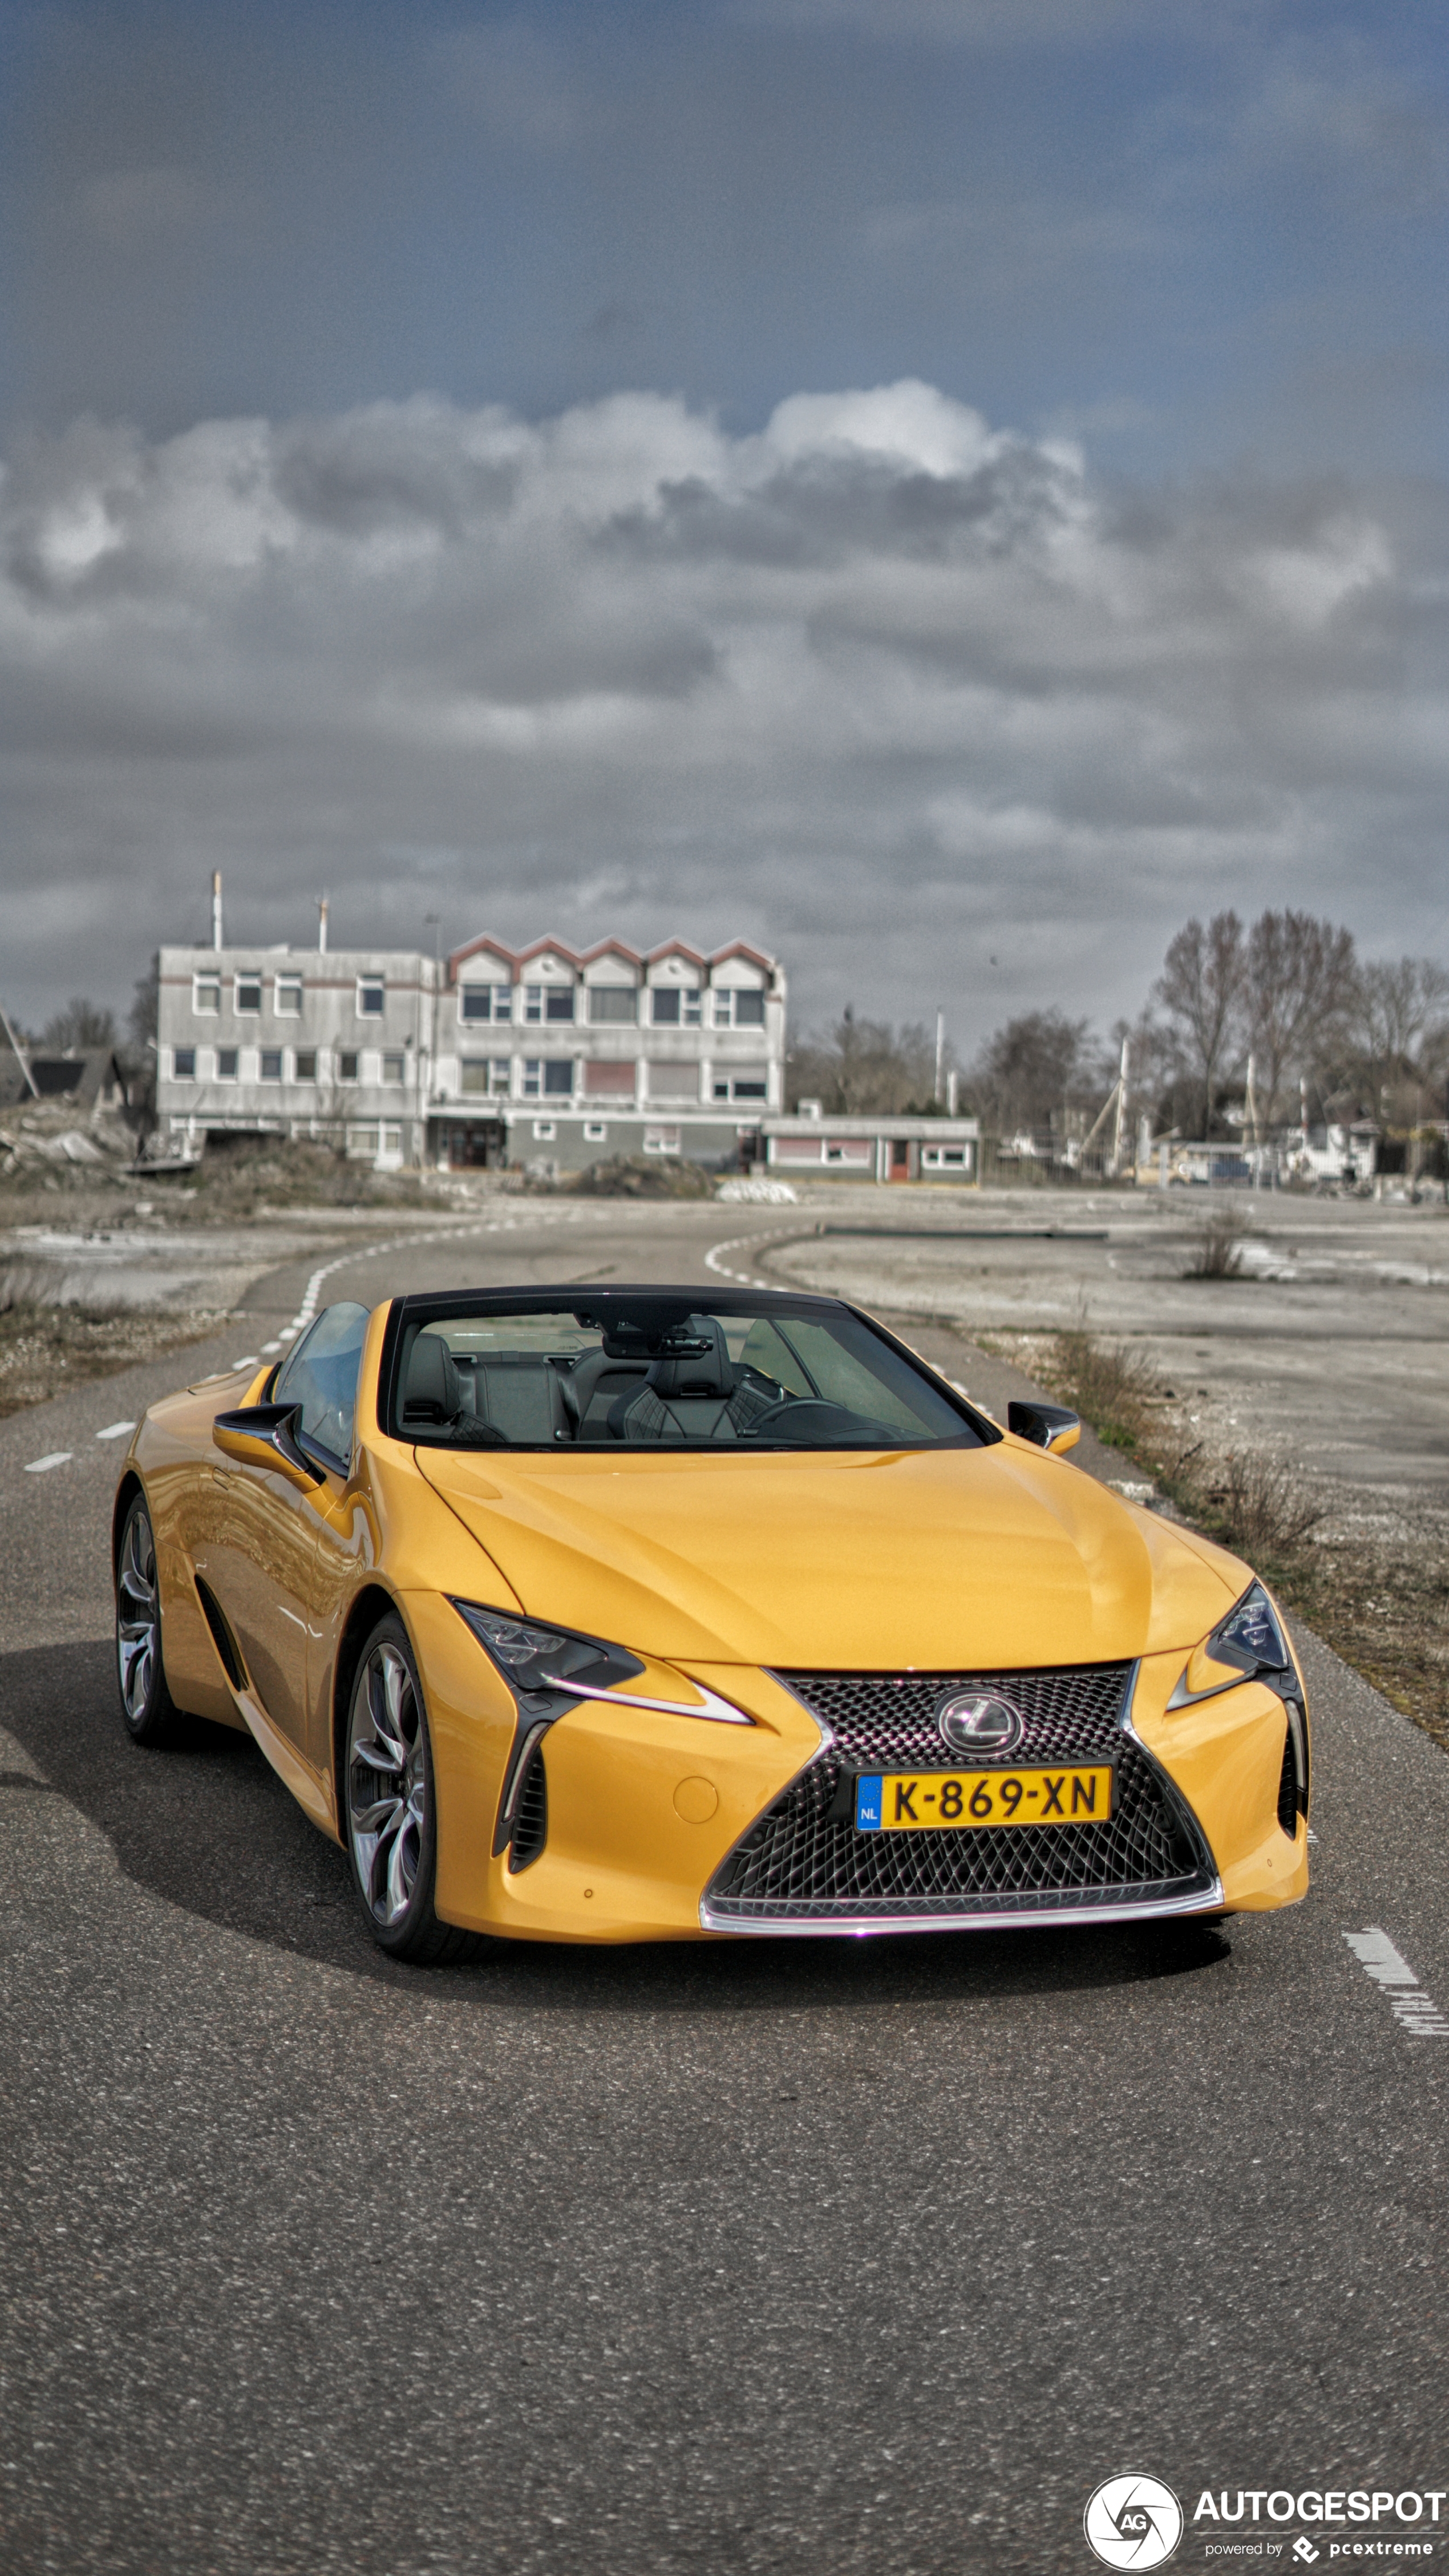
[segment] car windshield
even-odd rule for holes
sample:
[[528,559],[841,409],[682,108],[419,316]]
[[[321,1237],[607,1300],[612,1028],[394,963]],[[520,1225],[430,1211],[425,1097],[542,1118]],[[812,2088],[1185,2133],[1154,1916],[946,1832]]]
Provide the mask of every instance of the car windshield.
[[611,1291],[570,1304],[432,1298],[403,1300],[394,1319],[388,1424],[394,1436],[430,1446],[548,1448],[571,1445],[712,1448],[872,1448],[978,1444],[999,1435],[877,1328],[848,1308],[828,1300]]

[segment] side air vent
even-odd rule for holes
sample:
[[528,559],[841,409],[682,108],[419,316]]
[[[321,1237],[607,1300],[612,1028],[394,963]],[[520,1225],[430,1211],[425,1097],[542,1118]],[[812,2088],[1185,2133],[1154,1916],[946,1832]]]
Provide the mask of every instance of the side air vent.
[[195,1582],[198,1598],[220,1660],[233,1688],[240,1690],[246,1688],[246,1676],[239,1652],[222,1609],[211,1589],[200,1576],[195,1576]]
[[530,1757],[517,1801],[509,1855],[509,1871],[514,1874],[526,1868],[540,1856],[545,1846],[548,1826],[546,1777],[542,1749],[540,1745]]
[[1287,1704],[1287,1725],[1277,1801],[1277,1817],[1282,1831],[1291,1839],[1296,1839],[1298,1817],[1308,1813],[1308,1768],[1304,1722],[1298,1704],[1290,1700]]

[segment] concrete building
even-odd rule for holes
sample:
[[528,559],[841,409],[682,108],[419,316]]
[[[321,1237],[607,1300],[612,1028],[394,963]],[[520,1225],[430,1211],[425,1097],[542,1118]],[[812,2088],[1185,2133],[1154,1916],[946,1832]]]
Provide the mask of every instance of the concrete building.
[[777,961],[739,941],[707,955],[676,940],[646,954],[611,939],[580,953],[552,938],[515,950],[484,934],[439,963],[416,951],[303,952],[284,948],[163,948],[160,959],[157,1102],[160,1131],[174,1153],[196,1147],[207,1135],[266,1133],[323,1140],[382,1168],[427,1162],[458,1168],[515,1163],[558,1174],[616,1154],[682,1155],[715,1166],[757,1159],[760,1120],[783,1105],[786,979]]

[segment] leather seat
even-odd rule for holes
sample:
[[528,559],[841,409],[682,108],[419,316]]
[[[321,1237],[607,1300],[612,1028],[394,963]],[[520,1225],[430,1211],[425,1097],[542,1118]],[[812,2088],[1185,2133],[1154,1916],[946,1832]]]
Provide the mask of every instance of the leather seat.
[[730,1439],[737,1435],[729,1413],[729,1400],[735,1391],[736,1377],[719,1322],[711,1316],[689,1316],[684,1331],[701,1348],[653,1360],[642,1383],[621,1395],[609,1411],[608,1426],[611,1437],[631,1442]]

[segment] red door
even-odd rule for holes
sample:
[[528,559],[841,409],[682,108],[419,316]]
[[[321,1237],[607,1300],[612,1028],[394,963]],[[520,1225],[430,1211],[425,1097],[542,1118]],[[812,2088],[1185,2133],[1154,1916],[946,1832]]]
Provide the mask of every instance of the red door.
[[909,1143],[904,1140],[892,1140],[890,1145],[888,1178],[893,1182],[903,1182],[909,1179]]

